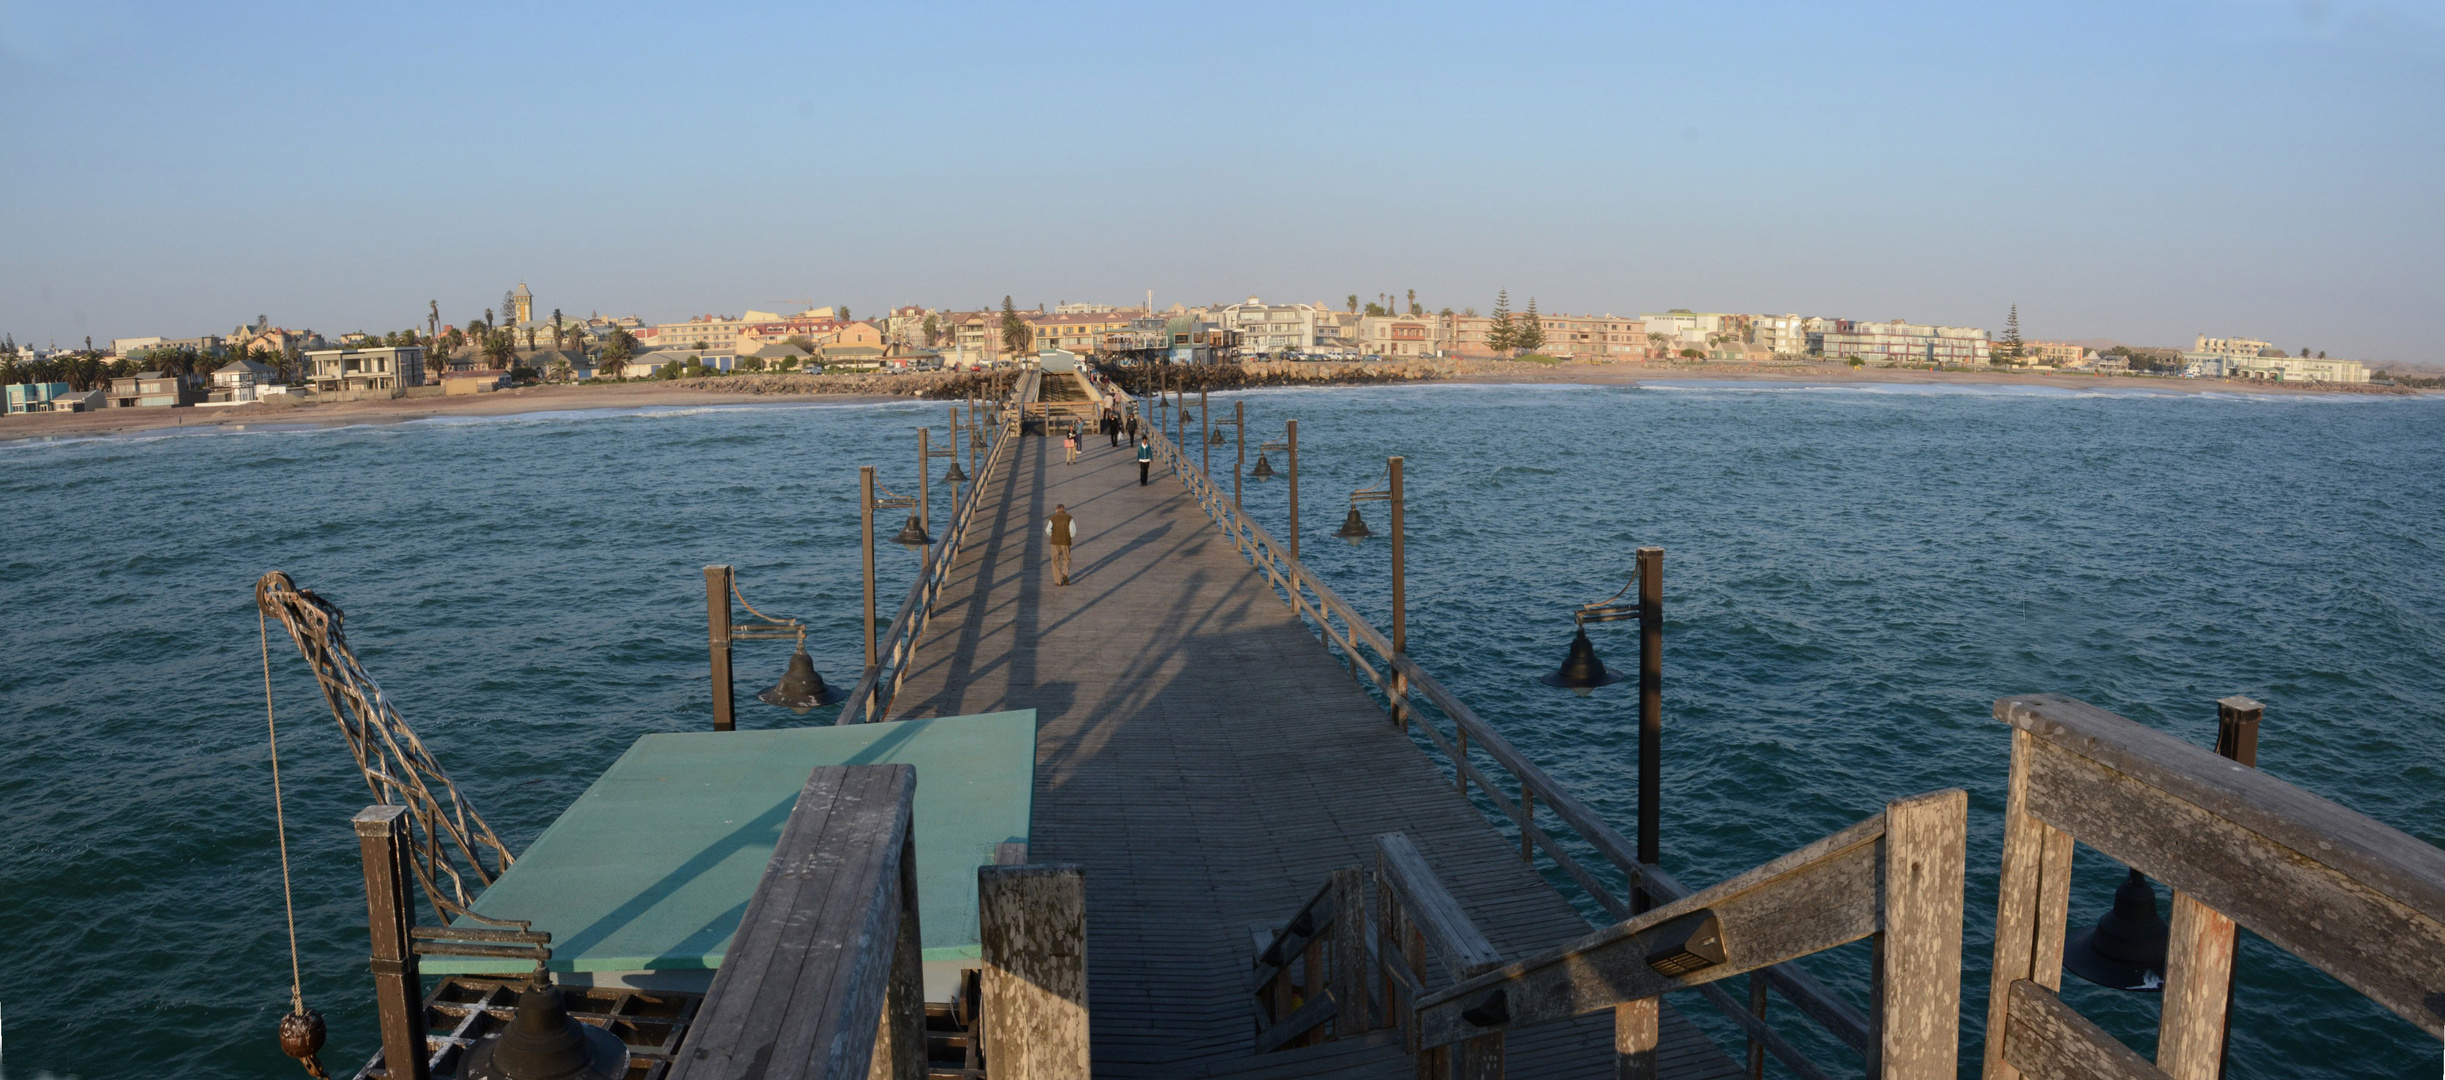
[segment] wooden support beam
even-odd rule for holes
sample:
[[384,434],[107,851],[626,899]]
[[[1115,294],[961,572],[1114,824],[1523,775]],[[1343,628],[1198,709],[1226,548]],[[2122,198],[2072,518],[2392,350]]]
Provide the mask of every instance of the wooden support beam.
[[2027,731],[2015,730],[2009,774],[1988,1015],[1981,1075],[1988,1080],[2016,1080],[2020,1073],[2004,1058],[2002,1033],[2007,1022],[2012,984],[2026,980],[2051,990],[2059,989],[2073,838],[2028,814],[2028,746],[2034,739]]
[[2023,979],[2008,986],[2004,1000],[2007,1025],[1995,1040],[2016,1072],[2036,1080],[2164,1080],[2165,1076],[2134,1052],[2059,1001],[2054,990]]
[[980,937],[983,951],[983,1035],[987,1064],[996,1080],[1072,1080],[1090,1075],[1084,869],[1072,863],[1020,866],[987,866],[978,868]]
[[1888,806],[1883,844],[1881,931],[1878,936],[1880,1069],[1882,1080],[1951,1080],[1957,1073],[1963,905],[1966,858],[1966,792],[1955,789],[1895,801]]
[[1614,1007],[1614,1048],[1616,1059],[1616,1080],[1658,1080],[1660,1065],[1658,1058],[1660,1035],[1660,998],[1646,997],[1623,1002]]
[[1372,1029],[1367,991],[1368,981],[1364,873],[1356,867],[1332,872],[1334,931],[1332,935],[1331,989],[1340,1006],[1335,1019],[1335,1037],[1347,1038]]
[[351,820],[360,845],[369,916],[370,955],[385,1068],[392,1080],[427,1080],[430,1076],[420,970],[410,939],[416,916],[407,806],[385,804],[366,807]]

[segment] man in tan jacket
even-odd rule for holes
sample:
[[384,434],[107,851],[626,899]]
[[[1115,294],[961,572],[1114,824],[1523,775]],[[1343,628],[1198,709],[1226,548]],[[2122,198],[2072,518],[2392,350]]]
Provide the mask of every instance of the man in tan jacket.
[[1057,575],[1057,584],[1063,586],[1070,584],[1071,549],[1078,530],[1078,524],[1062,504],[1057,504],[1046,524],[1046,533],[1052,547],[1054,569]]

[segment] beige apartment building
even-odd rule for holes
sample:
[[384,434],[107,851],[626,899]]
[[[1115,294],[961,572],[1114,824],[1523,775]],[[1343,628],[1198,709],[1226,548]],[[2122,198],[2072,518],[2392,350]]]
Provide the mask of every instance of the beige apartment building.
[[[1544,344],[1534,351],[1542,355],[1599,360],[1623,360],[1644,357],[1647,347],[1640,320],[1610,315],[1539,314],[1538,319],[1544,335]],[[1449,350],[1463,355],[1488,355],[1494,352],[1487,343],[1494,320],[1487,316],[1459,316],[1450,321]],[[1524,321],[1525,312],[1513,312],[1514,324]]]
[[2050,365],[2058,367],[2068,367],[2082,362],[2088,355],[2087,348],[2069,343],[2045,341],[2030,341],[2023,344],[2023,355],[2031,363]]
[[1358,317],[1356,346],[1363,354],[1387,357],[1424,357],[1441,355],[1450,348],[1450,325],[1439,316],[1387,316],[1366,315]]
[[[1058,349],[1082,355],[1091,355],[1102,351],[1106,336],[1126,331],[1147,313],[1140,308],[1042,314],[1021,314],[1032,330],[1036,350]],[[993,313],[994,335],[998,342],[999,314]]]

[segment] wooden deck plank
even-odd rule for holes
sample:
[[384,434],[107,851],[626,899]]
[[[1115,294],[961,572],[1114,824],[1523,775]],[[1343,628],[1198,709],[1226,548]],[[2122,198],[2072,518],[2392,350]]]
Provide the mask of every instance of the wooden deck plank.
[[[1030,860],[1080,863],[1087,867],[1091,1026],[1098,1077],[1408,1077],[1397,1039],[1356,1040],[1258,1057],[1243,989],[1250,962],[1247,924],[1284,918],[1335,868],[1373,865],[1376,835],[1404,831],[1499,953],[1520,956],[1583,935],[1589,925],[1386,718],[1197,507],[1177,479],[1157,471],[1152,485],[1138,486],[1133,450],[1090,439],[1077,465],[1064,464],[1058,440],[1028,437],[985,482],[985,501],[890,719],[1036,708],[1040,724]],[[1611,1075],[1609,1015],[1514,1034],[1508,1073],[1522,1077]],[[1667,1008],[1663,1035],[1668,1077],[1735,1077],[1734,1063]],[[1081,524],[1071,586],[1055,585],[1042,523],[1060,502]]]

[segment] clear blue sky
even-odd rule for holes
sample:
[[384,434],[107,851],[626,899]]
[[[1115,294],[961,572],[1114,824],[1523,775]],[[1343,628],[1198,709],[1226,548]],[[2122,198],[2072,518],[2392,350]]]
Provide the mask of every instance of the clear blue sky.
[[2186,345],[2194,333],[2239,334],[2377,360],[2436,360],[2445,210],[2445,5],[2235,0],[2077,4],[948,5],[208,4],[0,0],[0,328],[26,340],[220,332],[257,314],[326,333],[421,326],[428,298],[461,323],[523,279],[548,307],[669,319],[812,299],[859,308],[1079,300],[1329,299],[1414,289],[1429,307],[1489,307],[1499,287],[1550,310],[1628,314],[1673,307],[1999,326],[2014,302],[2030,335]]

